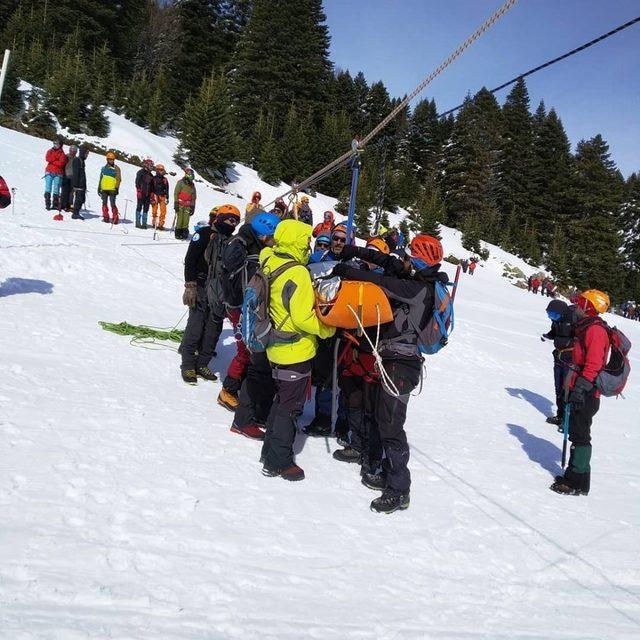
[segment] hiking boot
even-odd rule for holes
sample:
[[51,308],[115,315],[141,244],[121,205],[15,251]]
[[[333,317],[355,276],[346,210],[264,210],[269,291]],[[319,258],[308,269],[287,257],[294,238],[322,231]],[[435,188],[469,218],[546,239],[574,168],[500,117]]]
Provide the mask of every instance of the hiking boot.
[[103,217],[102,220],[105,223],[109,223],[110,225],[111,221],[109,217]]
[[560,416],[556,415],[557,416],[551,416],[546,418],[546,423],[556,425],[562,425],[562,420]]
[[51,209],[51,197],[49,193],[45,193],[44,195],[45,203],[45,208],[47,211]]
[[141,223],[137,222],[136,221],[135,226],[137,229],[141,229],[142,227]]
[[84,217],[79,213],[73,213],[71,217],[73,219],[77,219],[84,220]]
[[243,427],[239,427],[234,424],[231,425],[230,431],[244,436],[250,439],[257,440],[264,440],[265,436],[265,432],[261,428],[255,424],[250,423]]
[[315,437],[328,437],[332,435],[331,424],[331,418],[322,414],[315,416],[310,424],[306,426],[303,430],[308,436]]
[[230,411],[234,413],[239,404],[237,395],[232,393],[226,389],[222,388],[219,395],[217,399],[218,404]]
[[197,378],[196,371],[192,369],[187,370],[182,370],[182,378],[185,383],[192,385],[197,385]]
[[383,473],[364,473],[362,477],[361,481],[364,486],[375,491],[384,491],[386,487],[386,479]]
[[383,495],[373,500],[370,505],[370,509],[376,512],[389,514],[399,510],[404,510],[408,508],[410,503],[409,492],[402,494],[383,493]]
[[556,476],[555,482],[549,487],[552,491],[562,495],[572,495],[577,496],[584,495],[588,495],[588,490],[578,489],[570,485],[564,477],[560,476]]
[[353,463],[359,463],[361,459],[361,453],[355,449],[350,446],[347,446],[342,449],[334,450],[333,457],[334,459],[342,462]]
[[212,370],[207,366],[197,367],[196,372],[197,376],[206,380],[212,381],[216,381],[219,379]]
[[165,229],[165,227],[161,225],[155,228],[159,231],[164,231]]
[[265,465],[262,470],[262,474],[268,477],[275,477],[279,476],[288,481],[299,481],[305,478],[304,472],[301,468],[294,464],[290,466],[279,470],[269,468]]

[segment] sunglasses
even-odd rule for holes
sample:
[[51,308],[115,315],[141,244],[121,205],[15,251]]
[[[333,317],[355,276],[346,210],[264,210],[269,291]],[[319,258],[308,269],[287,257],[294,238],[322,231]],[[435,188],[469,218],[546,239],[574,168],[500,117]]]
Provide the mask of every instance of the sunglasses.
[[317,248],[321,249],[325,249],[329,248],[329,244],[324,242],[317,242],[316,245]]
[[335,242],[343,244],[347,243],[346,242],[346,235],[345,237],[341,236],[333,236],[332,241]]

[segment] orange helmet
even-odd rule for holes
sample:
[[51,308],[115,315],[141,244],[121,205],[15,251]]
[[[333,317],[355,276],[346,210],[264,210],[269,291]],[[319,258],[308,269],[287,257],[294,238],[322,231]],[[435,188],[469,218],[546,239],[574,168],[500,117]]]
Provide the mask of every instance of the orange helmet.
[[113,151],[109,151],[108,153],[107,151],[106,158],[108,160],[115,160],[116,158],[116,156],[114,152]]
[[412,240],[409,245],[409,254],[411,258],[422,260],[428,266],[433,266],[441,262],[443,258],[443,249],[440,241],[435,237],[425,234],[417,234]]
[[366,247],[376,250],[384,254],[390,254],[390,249],[386,242],[382,238],[378,237],[372,237],[366,242]]
[[332,229],[331,233],[332,237],[336,232],[347,234],[347,228],[345,224],[344,223],[340,223],[336,225]]
[[240,213],[239,209],[235,206],[231,204],[225,204],[217,207],[217,214],[219,215],[230,214],[239,218],[240,218]]
[[590,289],[580,294],[577,301],[578,306],[588,311],[588,306],[584,301],[588,302],[598,314],[605,313],[610,305],[610,300],[608,295],[601,291],[594,289]]

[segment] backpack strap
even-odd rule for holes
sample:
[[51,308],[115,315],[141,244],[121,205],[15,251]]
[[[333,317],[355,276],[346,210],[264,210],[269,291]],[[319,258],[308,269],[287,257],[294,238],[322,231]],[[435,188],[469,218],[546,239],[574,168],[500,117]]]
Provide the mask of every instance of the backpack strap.
[[[289,269],[300,264],[296,261],[292,260],[285,263],[273,271],[267,276],[267,280],[270,288],[275,280],[281,275]],[[276,328],[277,331],[280,331],[284,325],[290,318],[290,309],[285,309],[287,310],[287,314],[284,318],[278,325]],[[267,264],[268,258],[262,263],[262,269]]]

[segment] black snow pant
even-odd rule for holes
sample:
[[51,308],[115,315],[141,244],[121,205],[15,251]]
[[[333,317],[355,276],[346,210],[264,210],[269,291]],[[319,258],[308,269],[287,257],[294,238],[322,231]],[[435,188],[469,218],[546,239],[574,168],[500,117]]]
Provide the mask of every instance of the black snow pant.
[[60,206],[61,210],[70,211],[73,205],[74,198],[73,195],[73,190],[71,187],[71,179],[63,175],[61,187],[61,197]]
[[561,421],[564,419],[565,403],[565,391],[564,387],[566,375],[569,373],[569,369],[560,361],[557,358],[554,353],[554,365],[553,370],[556,399],[557,411],[557,415]]
[[[340,403],[346,416],[347,424],[347,439],[351,447],[362,453],[362,463],[375,462],[374,467],[380,464],[382,457],[382,450],[377,428],[371,426],[375,419],[374,417],[379,383],[359,375],[341,375],[340,380]],[[371,434],[372,430],[374,446],[371,446]]]
[[73,215],[78,215],[81,209],[85,202],[86,196],[86,190],[82,189],[73,189]]
[[399,397],[391,396],[382,385],[376,398],[375,421],[384,453],[383,468],[386,474],[386,485],[385,492],[397,495],[409,492],[411,482],[408,464],[410,453],[404,426],[409,398],[411,393],[419,383],[422,369],[422,361],[417,358],[400,360],[383,360],[383,366],[399,392]]
[[310,385],[312,364],[310,360],[305,362],[286,365],[276,365],[272,363],[273,375],[276,387],[276,396],[267,423],[264,443],[262,449],[262,455],[265,467],[271,470],[283,470],[294,464],[293,447],[296,433],[297,419],[302,413],[305,403],[310,391]]
[[589,492],[590,488],[590,461],[592,453],[591,436],[591,427],[595,414],[599,411],[600,402],[599,398],[595,397],[595,388],[586,394],[584,405],[571,404],[569,424],[569,440],[572,442],[568,467],[565,473],[565,478],[574,488]]
[[246,376],[242,383],[238,397],[239,405],[235,412],[234,423],[237,427],[243,427],[253,422],[264,424],[267,420],[272,407],[276,390],[276,385],[272,375],[271,366],[265,353],[252,353]]
[[189,309],[189,313],[187,323],[179,350],[182,357],[181,370],[183,371],[208,366],[213,357],[217,327],[213,319],[207,299],[205,286],[197,285],[197,302],[194,308]]

